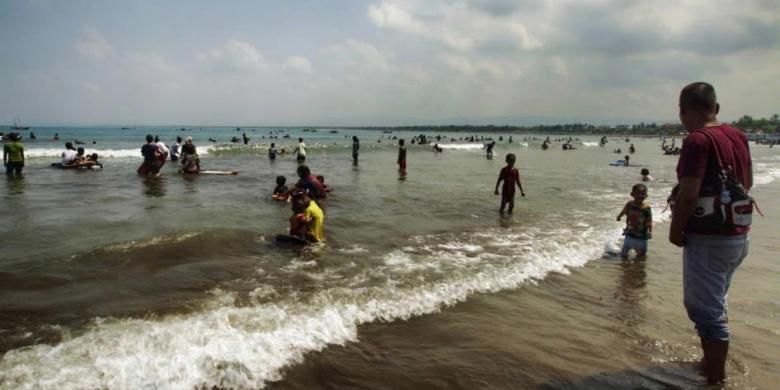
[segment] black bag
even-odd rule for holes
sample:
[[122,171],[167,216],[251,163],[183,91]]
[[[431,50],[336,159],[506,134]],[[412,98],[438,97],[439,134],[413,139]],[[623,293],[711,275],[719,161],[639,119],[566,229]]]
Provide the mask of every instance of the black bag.
[[[687,225],[695,231],[705,233],[717,233],[725,228],[750,226],[752,219],[752,213],[755,202],[744,187],[734,176],[732,167],[723,165],[719,145],[709,131],[703,129],[703,132],[712,143],[720,171],[718,175],[721,182],[714,186],[703,187],[697,200],[693,214]],[[674,201],[679,189],[677,184],[673,189],[667,201],[670,207],[674,209]]]

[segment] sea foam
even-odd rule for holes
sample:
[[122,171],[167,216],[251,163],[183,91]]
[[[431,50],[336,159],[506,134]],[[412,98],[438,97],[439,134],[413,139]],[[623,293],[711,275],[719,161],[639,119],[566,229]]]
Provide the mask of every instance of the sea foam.
[[[470,295],[517,288],[526,283],[543,278],[550,272],[567,272],[568,268],[581,266],[602,254],[605,241],[615,240],[619,232],[587,229],[578,234],[565,233],[567,240],[551,240],[532,233],[510,237],[515,246],[502,245],[508,239],[501,230],[462,234],[456,237],[410,237],[410,247],[381,255],[384,265],[366,271],[387,283],[352,289],[336,288],[325,289],[304,300],[289,295],[271,303],[238,307],[229,293],[218,291],[211,305],[205,305],[202,312],[170,316],[160,319],[97,319],[86,331],[55,346],[37,345],[7,352],[0,362],[0,388],[101,388],[124,389],[150,388],[171,389],[206,387],[257,388],[281,378],[283,367],[301,362],[305,353],[357,340],[358,325],[374,321],[391,321],[434,312],[467,299]],[[440,280],[399,286],[397,279],[423,268],[451,270]],[[441,245],[418,245],[418,241],[443,240]],[[268,287],[258,287],[259,295],[273,294]]]

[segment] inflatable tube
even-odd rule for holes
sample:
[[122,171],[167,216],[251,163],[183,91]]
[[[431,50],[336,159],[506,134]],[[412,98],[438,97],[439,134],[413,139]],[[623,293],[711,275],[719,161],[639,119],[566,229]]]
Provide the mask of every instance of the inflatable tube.
[[202,170],[197,174],[201,174],[222,175],[238,175],[238,171],[237,170],[229,171],[209,170]]
[[624,160],[617,160],[613,162],[610,162],[609,165],[611,166],[626,166],[626,165]]
[[238,175],[238,171],[236,170],[231,171],[209,170],[200,170],[202,171],[194,172],[179,171],[180,174],[189,175]]
[[310,243],[302,238],[289,235],[280,234],[275,237],[274,242],[275,244],[283,246],[304,246]]
[[50,166],[54,168],[65,169],[78,169],[83,168],[85,169],[102,168],[102,164],[88,163],[76,165],[65,165],[61,162],[54,162],[56,163],[51,163]]

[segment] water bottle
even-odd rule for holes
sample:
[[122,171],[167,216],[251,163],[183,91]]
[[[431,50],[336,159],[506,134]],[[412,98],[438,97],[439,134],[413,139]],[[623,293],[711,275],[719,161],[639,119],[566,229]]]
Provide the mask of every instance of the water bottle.
[[731,203],[731,196],[729,191],[725,189],[723,189],[720,195],[720,200],[721,204],[727,204]]

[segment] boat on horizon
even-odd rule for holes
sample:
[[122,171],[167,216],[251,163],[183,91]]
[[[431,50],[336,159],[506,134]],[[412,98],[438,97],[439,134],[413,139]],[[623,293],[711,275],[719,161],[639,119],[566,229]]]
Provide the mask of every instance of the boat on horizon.
[[19,118],[15,118],[13,123],[10,127],[11,130],[28,130],[31,128],[28,126],[21,126],[21,122]]

